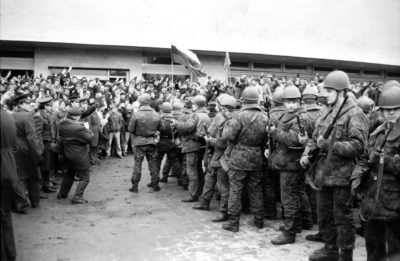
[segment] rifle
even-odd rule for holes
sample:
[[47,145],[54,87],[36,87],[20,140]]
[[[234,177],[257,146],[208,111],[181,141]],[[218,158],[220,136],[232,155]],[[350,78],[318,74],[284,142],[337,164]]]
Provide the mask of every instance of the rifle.
[[299,115],[296,115],[297,123],[298,124],[301,136],[305,136],[306,135],[304,127],[301,125],[301,123]]
[[[227,120],[229,120],[228,116],[224,113],[222,109],[221,109],[221,113],[227,122]],[[217,98],[216,100],[219,107],[222,108],[222,106]]]
[[[383,176],[384,166],[384,162],[385,154],[384,147],[387,141],[387,139],[392,130],[393,130],[394,124],[389,122],[389,126],[386,133],[385,134],[383,142],[377,149],[377,151],[379,154],[379,161],[377,177],[377,188],[375,194],[374,206],[370,216],[368,219],[369,220],[373,213],[376,207],[377,202],[379,197],[381,187]],[[355,200],[356,196],[357,195],[352,195],[345,205],[349,207],[353,205],[353,201]]]
[[272,151],[272,146],[271,131],[271,124],[270,111],[272,106],[270,101],[268,100],[270,99],[266,99],[266,102],[264,107],[266,108],[268,119],[267,124],[268,131],[267,135],[268,139],[268,153],[264,153],[264,155],[269,156],[265,158],[268,158]]
[[[320,150],[317,146],[316,148],[308,153],[310,163],[311,162],[312,162],[310,166],[308,171],[306,171],[306,180],[309,185],[315,190],[322,190],[316,186],[313,181],[313,180],[310,175],[309,170],[313,169],[317,163],[319,158],[322,157]],[[332,132],[344,106],[346,103],[349,97],[350,96],[346,95],[343,102],[340,107],[332,122],[328,127],[323,136],[324,139],[328,139]],[[330,153],[329,152],[327,158],[331,157],[330,156]]]
[[203,127],[205,131],[207,138],[210,138],[211,136],[211,135],[208,130],[206,126],[204,124]]

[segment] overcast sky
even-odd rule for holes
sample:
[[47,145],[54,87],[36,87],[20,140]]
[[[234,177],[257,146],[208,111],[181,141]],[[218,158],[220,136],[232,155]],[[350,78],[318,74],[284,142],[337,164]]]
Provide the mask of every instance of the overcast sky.
[[1,40],[21,40],[134,46],[168,47],[173,43],[188,49],[209,50],[296,56],[400,65],[400,0],[394,0],[222,0],[203,0],[199,1],[183,0],[95,0],[91,1],[87,0],[1,0],[0,36]]

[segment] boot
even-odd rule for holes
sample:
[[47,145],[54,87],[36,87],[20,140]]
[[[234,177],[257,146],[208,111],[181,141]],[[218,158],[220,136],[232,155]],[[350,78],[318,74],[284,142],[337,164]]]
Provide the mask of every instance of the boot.
[[207,211],[209,210],[209,206],[210,202],[201,198],[199,203],[194,206],[193,205],[193,209],[199,210],[203,210]]
[[264,222],[262,218],[254,218],[254,223],[255,227],[259,228],[257,229],[262,229],[264,226]]
[[153,188],[153,183],[151,182],[147,184],[147,187],[151,188],[152,186]]
[[[280,225],[282,226],[279,226],[278,230],[281,231],[285,231],[286,230],[285,225]],[[296,233],[301,233],[301,230],[300,229],[296,229]]]
[[220,216],[218,216],[210,221],[214,222],[223,222],[229,220],[229,216],[227,212],[223,211]]
[[240,216],[233,216],[232,214],[229,218],[229,222],[223,224],[222,227],[225,230],[227,230],[235,233],[239,231],[239,224]]
[[132,187],[128,190],[134,193],[138,193],[138,184],[132,184]]
[[168,176],[164,176],[158,181],[164,183],[168,183]]
[[319,233],[307,235],[305,238],[306,240],[314,242],[324,242],[322,236],[320,232],[317,232]]
[[339,253],[338,249],[332,248],[332,249],[325,246],[321,248],[316,250],[309,258],[310,261],[337,261],[339,257]]
[[198,198],[196,197],[192,197],[185,199],[181,200],[181,202],[187,203],[198,202]]
[[279,245],[290,244],[295,242],[295,236],[289,235],[287,233],[283,232],[282,234],[278,236],[271,240],[271,243],[275,245]]
[[353,250],[351,249],[347,249],[345,250],[341,249],[340,252],[338,261],[353,261]]

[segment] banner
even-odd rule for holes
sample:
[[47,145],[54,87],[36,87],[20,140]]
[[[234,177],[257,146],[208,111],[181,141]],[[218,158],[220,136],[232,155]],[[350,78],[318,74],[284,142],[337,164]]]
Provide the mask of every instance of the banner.
[[200,70],[202,70],[202,66],[196,54],[189,50],[181,48],[179,48],[173,45],[171,45],[171,57],[173,62],[178,63],[183,65],[188,69],[195,74],[200,77],[203,77],[207,75],[205,73]]

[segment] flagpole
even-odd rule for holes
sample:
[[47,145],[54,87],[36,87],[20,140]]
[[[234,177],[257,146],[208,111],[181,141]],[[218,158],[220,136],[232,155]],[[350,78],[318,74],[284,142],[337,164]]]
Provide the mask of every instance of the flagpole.
[[172,102],[174,101],[175,95],[175,91],[174,76],[173,60],[172,49],[172,43],[171,45],[171,54],[170,52],[171,56],[171,72],[172,88]]

